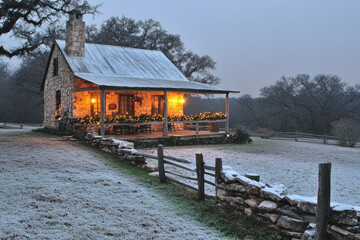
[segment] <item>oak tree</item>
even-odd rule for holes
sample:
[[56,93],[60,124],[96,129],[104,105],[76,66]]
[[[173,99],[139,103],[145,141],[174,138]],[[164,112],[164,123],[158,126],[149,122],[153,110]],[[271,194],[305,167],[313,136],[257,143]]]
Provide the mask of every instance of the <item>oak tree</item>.
[[88,13],[93,14],[97,12],[97,6],[91,6],[87,1],[77,0],[2,0],[0,3],[0,38],[15,38],[15,46],[6,46],[1,40],[0,49],[0,56],[12,57],[15,56],[21,56],[34,50],[46,42],[51,35],[51,31],[49,30],[62,16],[66,15],[75,8],[82,12],[83,14]]

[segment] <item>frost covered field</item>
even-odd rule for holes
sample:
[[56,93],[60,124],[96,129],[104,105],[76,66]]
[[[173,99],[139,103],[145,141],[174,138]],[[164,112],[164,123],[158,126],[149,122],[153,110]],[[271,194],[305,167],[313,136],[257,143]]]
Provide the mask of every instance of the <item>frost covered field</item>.
[[162,195],[156,194],[146,185],[124,171],[112,168],[93,151],[74,142],[62,141],[53,138],[33,137],[29,135],[25,138],[19,130],[0,130],[0,239],[154,239],[224,239],[220,233],[198,222]]
[[[317,197],[317,184],[318,164],[322,162],[332,162],[331,201],[347,204],[360,206],[360,148],[348,148],[342,147],[291,141],[292,140],[266,140],[258,138],[254,138],[254,142],[249,145],[230,145],[222,146],[220,145],[169,147],[164,148],[164,154],[167,155],[186,158],[195,162],[195,153],[202,153],[206,164],[214,166],[216,157],[221,157],[223,160],[223,165],[231,166],[236,171],[242,175],[246,173],[259,173],[261,182],[276,184],[274,183],[284,184],[287,188],[289,193],[312,197]],[[147,150],[147,152],[155,152],[154,148]]]

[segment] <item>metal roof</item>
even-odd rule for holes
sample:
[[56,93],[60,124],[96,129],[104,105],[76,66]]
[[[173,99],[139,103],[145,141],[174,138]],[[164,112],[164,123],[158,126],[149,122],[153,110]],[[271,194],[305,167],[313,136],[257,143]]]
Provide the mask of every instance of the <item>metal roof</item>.
[[217,93],[232,92],[239,92],[225,89],[216,86],[189,81],[161,51],[139,49],[116,46],[97,44],[85,43],[85,57],[74,57],[68,56],[65,50],[65,41],[59,40],[55,40],[75,76],[104,87],[128,88],[143,89],[158,89],[207,92]]
[[193,92],[214,92],[219,93],[234,92],[232,91],[215,86],[191,81],[180,81],[159,79],[137,78],[126,77],[113,75],[102,75],[94,74],[78,73],[74,75],[88,81],[96,84],[100,86],[109,87],[123,88],[130,89],[140,89],[165,90],[175,91],[177,90]]

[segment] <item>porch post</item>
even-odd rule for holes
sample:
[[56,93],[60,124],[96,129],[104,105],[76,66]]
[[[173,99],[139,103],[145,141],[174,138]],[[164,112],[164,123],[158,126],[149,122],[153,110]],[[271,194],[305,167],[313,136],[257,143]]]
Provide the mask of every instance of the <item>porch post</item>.
[[167,91],[164,91],[164,123],[163,132],[163,136],[168,136],[168,104]]
[[225,111],[226,116],[225,131],[227,134],[229,131],[229,93],[226,93],[226,113]]
[[103,89],[101,89],[101,136],[104,136],[105,134],[105,110],[106,102],[105,104],[106,99],[105,94],[105,90]]

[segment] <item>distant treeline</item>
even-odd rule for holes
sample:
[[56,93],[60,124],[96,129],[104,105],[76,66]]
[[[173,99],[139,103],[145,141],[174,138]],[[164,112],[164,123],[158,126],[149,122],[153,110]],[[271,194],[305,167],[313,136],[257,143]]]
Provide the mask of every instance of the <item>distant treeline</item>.
[[[347,86],[338,76],[321,74],[312,78],[308,75],[304,74],[300,74],[294,77],[283,77],[273,85],[262,88],[260,97],[254,98],[248,95],[244,95],[238,98],[230,98],[230,127],[234,127],[243,126],[249,129],[257,129],[262,128],[277,131],[297,131],[324,134],[332,134],[333,124],[342,119],[351,119],[355,122],[360,123],[360,86]],[[185,106],[185,114],[193,114],[200,110],[203,111],[225,111],[225,98],[210,98],[190,97]]]

